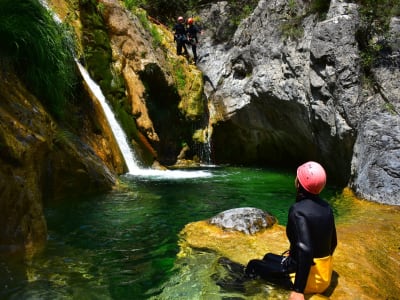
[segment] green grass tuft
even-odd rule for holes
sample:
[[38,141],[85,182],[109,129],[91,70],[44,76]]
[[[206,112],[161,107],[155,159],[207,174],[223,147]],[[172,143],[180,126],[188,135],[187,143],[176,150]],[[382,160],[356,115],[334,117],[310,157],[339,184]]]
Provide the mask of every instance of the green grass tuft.
[[0,65],[14,70],[20,77],[31,91],[57,117],[62,117],[67,99],[71,96],[75,80],[75,74],[71,40],[68,36],[66,28],[55,22],[51,14],[46,10],[38,0],[1,0],[0,7]]

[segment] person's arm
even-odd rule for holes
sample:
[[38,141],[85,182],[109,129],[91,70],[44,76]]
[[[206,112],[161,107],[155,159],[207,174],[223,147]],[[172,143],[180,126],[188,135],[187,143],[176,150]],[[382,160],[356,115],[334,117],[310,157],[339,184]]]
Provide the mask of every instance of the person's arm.
[[298,212],[298,211],[293,210],[289,218],[293,225],[292,227],[294,231],[295,237],[294,242],[297,244],[293,247],[296,252],[295,256],[297,264],[296,271],[295,279],[293,287],[294,292],[303,293],[306,286],[309,273],[311,266],[313,262],[313,247],[307,222],[305,216]]

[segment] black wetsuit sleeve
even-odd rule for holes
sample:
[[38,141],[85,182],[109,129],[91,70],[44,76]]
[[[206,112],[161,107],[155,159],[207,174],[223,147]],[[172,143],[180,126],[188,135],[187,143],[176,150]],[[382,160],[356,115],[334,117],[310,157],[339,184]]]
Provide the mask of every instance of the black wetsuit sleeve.
[[295,252],[293,254],[297,263],[295,279],[293,290],[298,292],[303,293],[306,286],[308,277],[313,260],[313,248],[310,231],[308,227],[307,221],[304,215],[295,210],[291,210],[289,217],[290,227],[293,235],[291,242],[295,244],[291,246],[291,252]]

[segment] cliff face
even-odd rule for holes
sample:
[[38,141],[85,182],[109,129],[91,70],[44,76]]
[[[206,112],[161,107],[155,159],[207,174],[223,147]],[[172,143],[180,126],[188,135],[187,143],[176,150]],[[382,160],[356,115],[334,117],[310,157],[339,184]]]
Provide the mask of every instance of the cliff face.
[[[325,20],[320,22],[315,15],[306,15],[306,1],[297,1],[296,14],[305,15],[298,27],[303,33],[295,38],[286,36],[284,27],[293,18],[294,10],[283,0],[269,1],[261,0],[253,13],[234,30],[230,21],[228,1],[209,4],[201,14],[202,21],[206,26],[199,45],[200,66],[204,76],[184,58],[176,56],[170,29],[150,23],[145,14],[143,20],[113,0],[102,0],[100,6],[95,0],[81,3],[84,13],[76,11],[63,2],[54,1],[53,6],[63,19],[76,27],[79,44],[77,48],[86,53],[84,60],[97,62],[106,73],[91,72],[109,93],[125,98],[137,128],[132,137],[134,145],[145,145],[152,157],[166,164],[175,163],[183,142],[192,148],[203,141],[204,120],[203,77],[207,97],[215,162],[294,166],[311,158],[326,165],[331,183],[351,186],[362,198],[399,205],[400,184],[399,63],[400,52],[399,19],[392,19],[388,51],[383,54],[371,71],[375,83],[369,87],[363,86],[359,47],[356,37],[360,22],[357,5],[333,0]],[[113,136],[95,99],[81,85],[79,99],[70,120],[79,131],[54,121],[39,102],[13,74],[2,71],[0,86],[0,165],[1,250],[35,249],[44,243],[46,236],[46,224],[43,214],[43,200],[70,195],[96,192],[112,188],[116,181],[115,175],[124,172],[125,166]],[[98,23],[95,27],[81,20],[85,17]]]
[[[118,168],[122,171],[123,165],[114,164],[112,159],[106,160],[111,169],[99,158],[108,146],[112,147],[112,142],[108,141],[105,133],[96,141],[103,140],[104,149],[97,147],[98,152],[82,141],[80,137],[60,126],[46,111],[41,104],[25,87],[16,76],[11,73],[2,73],[2,79],[0,83],[0,205],[0,250],[16,252],[35,252],[43,246],[47,237],[46,222],[43,213],[43,201],[66,196],[88,194],[111,189],[116,181],[115,172]],[[94,143],[96,138],[93,124],[90,125],[90,118],[87,114],[81,128],[81,132],[85,134],[86,141]],[[113,163],[117,168],[113,170]]]
[[[189,144],[192,151],[198,142],[193,139],[194,130],[200,130],[207,125],[203,120],[205,109],[203,94],[203,83],[201,72],[194,66],[189,64],[186,58],[177,56],[173,40],[172,29],[152,22],[143,10],[134,7],[130,12],[121,2],[114,0],[106,0],[96,1],[79,2],[80,13],[76,17],[81,26],[76,26],[77,36],[83,36],[82,42],[83,48],[82,57],[95,80],[101,87],[108,100],[112,103],[119,119],[123,121],[130,121],[124,128],[135,146],[136,153],[145,161],[157,160],[163,164],[170,165],[175,163],[183,142]],[[54,1],[56,11],[62,10],[59,3]],[[127,111],[122,118],[118,114],[122,111]],[[65,22],[73,22],[65,17]],[[175,130],[170,130],[173,125]]]
[[[398,22],[395,18],[392,22],[390,53],[385,55],[372,70],[376,88],[363,86],[361,60],[357,35],[360,25],[359,6],[341,1],[332,1],[325,20],[320,22],[316,15],[306,13],[307,1],[297,1],[295,11],[283,0],[273,1],[261,0],[252,14],[240,24],[232,36],[226,36],[222,39],[220,33],[230,25],[229,4],[225,1],[210,5],[200,13],[206,29],[199,48],[200,59],[199,66],[206,76],[205,89],[209,99],[210,125],[213,129],[212,142],[216,163],[230,162],[287,166],[293,167],[302,162],[310,159],[320,161],[327,169],[330,183],[336,183],[342,186],[350,184],[358,195],[370,200],[400,205],[399,138],[400,134],[399,119],[400,104],[398,83],[400,76],[398,67],[399,61]],[[293,19],[293,14],[304,16],[296,28],[290,27],[301,32],[294,38],[286,32],[285,26]]]

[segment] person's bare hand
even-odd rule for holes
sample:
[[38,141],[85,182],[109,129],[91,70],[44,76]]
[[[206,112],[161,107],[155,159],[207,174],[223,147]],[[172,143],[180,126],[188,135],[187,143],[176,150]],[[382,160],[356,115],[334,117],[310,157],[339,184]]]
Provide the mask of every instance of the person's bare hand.
[[303,293],[299,293],[294,291],[290,293],[288,300],[305,300],[304,295]]

